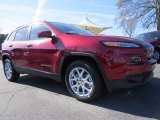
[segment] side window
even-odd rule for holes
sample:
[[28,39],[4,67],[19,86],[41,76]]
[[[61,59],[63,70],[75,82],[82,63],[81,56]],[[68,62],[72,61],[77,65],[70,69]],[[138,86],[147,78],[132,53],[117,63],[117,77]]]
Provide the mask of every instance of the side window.
[[28,27],[26,27],[18,29],[16,34],[15,39],[17,41],[24,41],[28,40]]
[[16,32],[17,31],[13,31],[8,38],[7,41],[14,41],[15,36]]
[[42,31],[51,31],[49,28],[44,25],[40,24],[34,24],[36,25],[32,25],[31,30],[30,36],[30,40],[38,40],[43,39],[45,38],[40,38],[38,37],[38,33]]

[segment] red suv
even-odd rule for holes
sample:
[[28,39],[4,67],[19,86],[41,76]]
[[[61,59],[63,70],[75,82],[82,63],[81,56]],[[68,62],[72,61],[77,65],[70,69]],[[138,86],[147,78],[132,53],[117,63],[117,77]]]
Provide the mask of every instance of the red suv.
[[4,67],[4,71],[6,78],[10,81],[17,81],[20,74],[26,73],[27,74],[31,74],[51,78],[59,82],[64,82],[66,85],[68,90],[71,94],[73,96],[79,100],[84,101],[90,101],[96,99],[103,91],[102,87],[106,87],[109,91],[119,88],[129,88],[144,84],[147,80],[149,78],[153,75],[152,72],[155,67],[156,61],[152,56],[154,52],[153,46],[149,43],[141,41],[137,41],[133,39],[124,37],[108,36],[97,36],[85,30],[79,28],[72,25],[61,23],[55,22],[51,22],[41,21],[19,27],[11,33],[5,41],[2,46],[2,59]]

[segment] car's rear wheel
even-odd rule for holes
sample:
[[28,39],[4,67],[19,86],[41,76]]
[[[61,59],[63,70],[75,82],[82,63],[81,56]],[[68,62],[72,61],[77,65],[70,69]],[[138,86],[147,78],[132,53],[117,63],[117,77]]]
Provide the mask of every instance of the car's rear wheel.
[[73,96],[77,99],[81,101],[87,102],[88,101],[92,101],[99,97],[101,94],[102,86],[101,77],[99,75],[97,70],[89,63],[85,61],[76,61],[72,63],[71,63],[67,69],[65,77],[65,80],[68,90],[71,94]]
[[17,72],[16,71],[13,66],[10,59],[6,59],[3,61],[4,71],[5,75],[8,80],[14,82],[18,80],[20,74]]

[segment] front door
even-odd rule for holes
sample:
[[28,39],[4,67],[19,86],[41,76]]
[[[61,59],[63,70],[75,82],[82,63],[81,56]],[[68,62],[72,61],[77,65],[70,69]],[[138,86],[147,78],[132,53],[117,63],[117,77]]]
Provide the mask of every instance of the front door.
[[29,46],[30,44],[30,54],[29,63],[29,67],[37,70],[41,70],[43,73],[43,71],[47,72],[51,72],[54,73],[55,71],[55,64],[56,64],[54,59],[56,56],[58,50],[57,50],[55,46],[52,42],[52,39],[50,38],[40,38],[38,37],[38,33],[42,31],[51,31],[48,27],[42,24],[33,24],[31,27]]

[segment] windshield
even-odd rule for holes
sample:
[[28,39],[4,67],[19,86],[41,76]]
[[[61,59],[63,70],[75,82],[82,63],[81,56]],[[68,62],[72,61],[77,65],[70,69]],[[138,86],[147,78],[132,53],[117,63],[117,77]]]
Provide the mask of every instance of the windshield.
[[51,26],[52,25],[57,29],[62,32],[66,34],[73,34],[86,35],[93,36],[94,34],[88,31],[75,26],[70,24],[61,23],[55,22],[50,22]]
[[137,39],[145,41],[146,40],[158,40],[159,37],[160,39],[160,32],[154,32],[152,33],[142,34],[136,37]]

